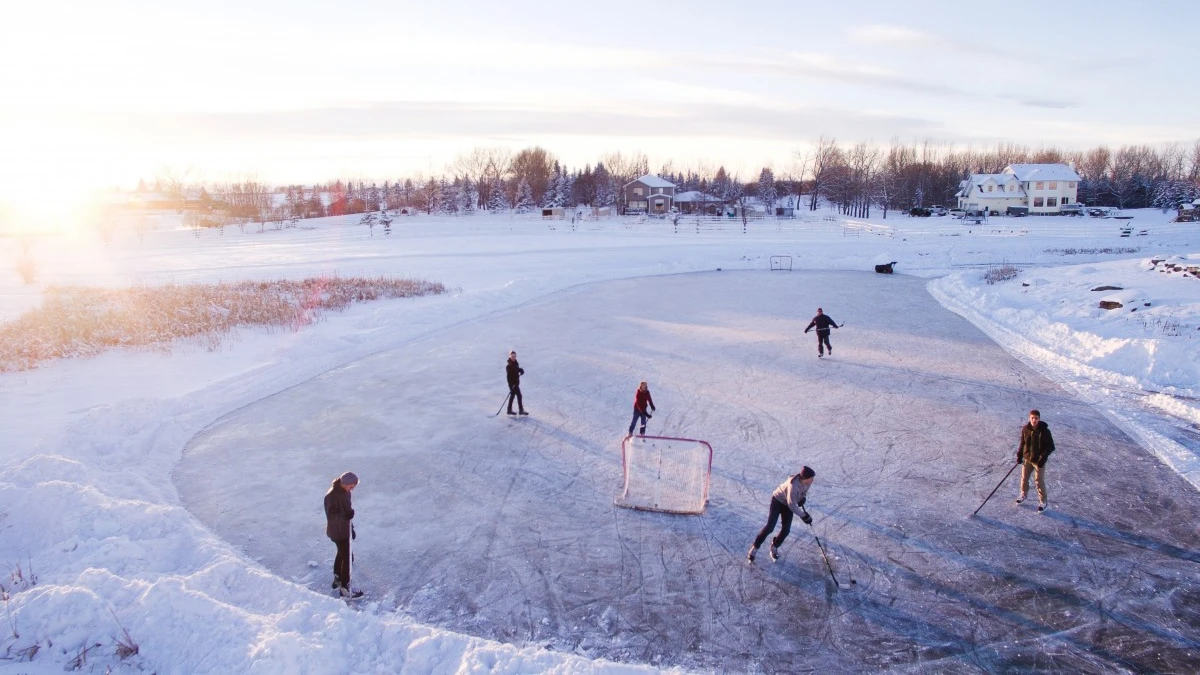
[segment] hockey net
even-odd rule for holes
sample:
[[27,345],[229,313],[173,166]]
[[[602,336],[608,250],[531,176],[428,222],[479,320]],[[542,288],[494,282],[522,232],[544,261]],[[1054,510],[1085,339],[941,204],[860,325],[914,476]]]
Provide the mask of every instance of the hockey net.
[[649,436],[627,436],[622,442],[622,457],[624,476],[624,486],[621,494],[616,497],[615,504],[626,508],[684,514],[698,514],[703,512],[706,506],[711,474],[712,450],[708,442],[691,439]]

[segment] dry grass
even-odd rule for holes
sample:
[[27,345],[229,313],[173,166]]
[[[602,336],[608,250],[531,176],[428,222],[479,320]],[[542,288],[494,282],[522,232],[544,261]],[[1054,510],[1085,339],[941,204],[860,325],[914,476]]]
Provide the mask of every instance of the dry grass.
[[1077,255],[1081,254],[1085,255],[1106,254],[1133,254],[1138,252],[1140,248],[1122,247],[1084,248],[1070,248],[1056,248],[1044,249],[1044,252],[1053,254],[1055,253],[1063,255]]
[[1011,265],[1005,264],[989,268],[985,273],[984,278],[987,284],[990,285],[1003,281],[1010,280],[1017,277],[1019,272],[1017,268]]
[[94,355],[111,348],[124,347],[169,349],[171,342],[182,339],[214,350],[238,326],[266,326],[297,330],[319,319],[324,311],[341,310],[356,302],[420,296],[447,292],[443,284],[409,279],[328,277],[293,281],[281,280],[108,289],[68,286],[47,288],[41,306],[0,327],[0,372],[29,369],[46,360]]

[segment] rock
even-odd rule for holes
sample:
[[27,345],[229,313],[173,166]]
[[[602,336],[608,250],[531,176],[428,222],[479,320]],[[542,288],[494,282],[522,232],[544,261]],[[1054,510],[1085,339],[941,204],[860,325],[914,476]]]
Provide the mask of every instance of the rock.
[[1103,291],[1124,290],[1123,287],[1106,285],[1102,285],[1091,289],[1092,292],[1099,291]]
[[1100,301],[1099,306],[1102,309],[1108,310],[1117,309],[1123,307],[1123,304],[1119,302],[1103,300],[1104,301]]

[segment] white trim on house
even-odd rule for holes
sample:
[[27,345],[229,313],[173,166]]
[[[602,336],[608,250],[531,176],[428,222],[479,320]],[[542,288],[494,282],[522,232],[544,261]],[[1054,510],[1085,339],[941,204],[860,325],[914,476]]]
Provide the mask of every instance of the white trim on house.
[[1064,205],[1077,203],[1078,185],[1081,179],[1071,167],[1061,164],[1011,164],[1001,174],[975,174],[961,183],[957,195],[959,208],[966,210],[986,210],[1003,214],[1011,206],[1023,207],[1036,214],[1058,214]]

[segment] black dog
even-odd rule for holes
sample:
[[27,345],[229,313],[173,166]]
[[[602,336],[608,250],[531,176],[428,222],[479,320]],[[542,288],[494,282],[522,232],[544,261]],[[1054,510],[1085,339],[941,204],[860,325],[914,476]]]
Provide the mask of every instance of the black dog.
[[894,261],[886,264],[879,264],[875,265],[875,272],[882,274],[893,274],[893,266],[898,263]]

